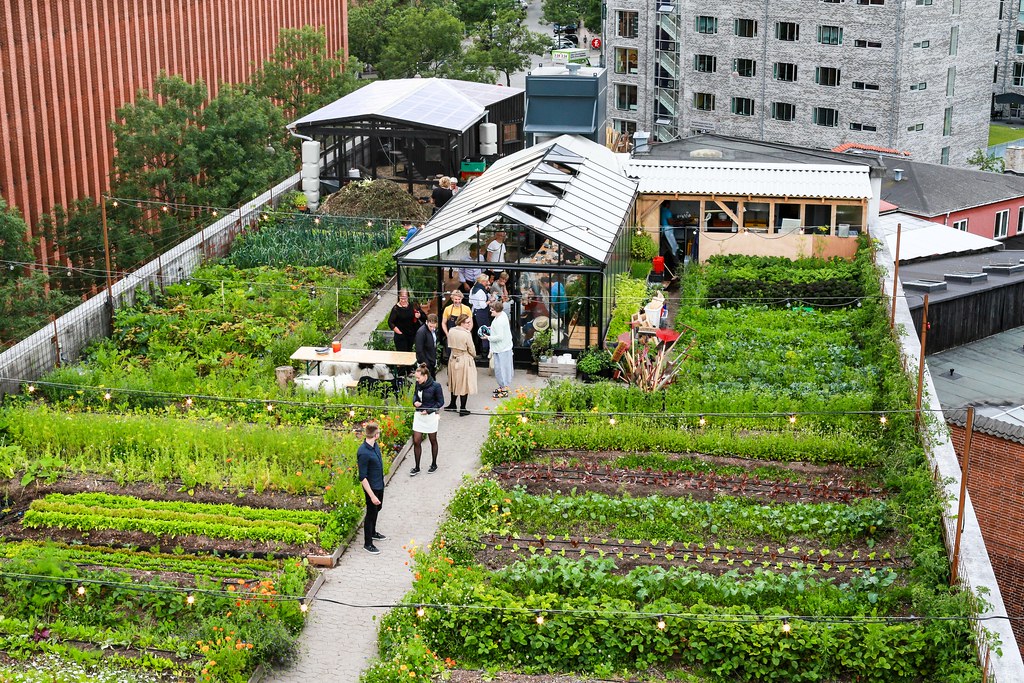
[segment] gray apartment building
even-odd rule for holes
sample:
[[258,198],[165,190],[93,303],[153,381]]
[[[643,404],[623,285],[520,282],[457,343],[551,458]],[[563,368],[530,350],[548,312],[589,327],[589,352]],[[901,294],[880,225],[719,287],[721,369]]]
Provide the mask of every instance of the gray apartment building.
[[[650,131],[652,141],[667,141],[703,132],[824,148],[853,143],[909,152],[915,160],[963,166],[972,151],[986,146],[998,42],[1003,50],[1024,41],[1024,25],[1012,40],[999,37],[1011,0],[762,0],[758,2],[722,2],[718,0],[606,0],[604,58],[609,71],[608,120],[620,132]],[[1019,0],[1013,0],[1014,20]],[[1018,58],[1024,69],[1024,50]],[[1024,71],[1019,80],[1024,93]]]
[[[999,30],[995,47],[996,57],[992,71],[993,83],[993,96],[1005,93],[1014,93],[1024,96],[1024,12],[1018,0],[999,0],[998,7]],[[1018,117],[1024,115],[1024,104],[1010,104],[1009,115]]]

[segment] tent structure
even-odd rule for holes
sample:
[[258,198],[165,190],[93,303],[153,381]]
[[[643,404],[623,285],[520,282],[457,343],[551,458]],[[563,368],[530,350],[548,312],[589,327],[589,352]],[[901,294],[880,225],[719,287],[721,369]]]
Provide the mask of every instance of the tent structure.
[[524,144],[523,122],[525,106],[523,89],[439,78],[412,78],[375,81],[293,122],[289,127],[295,133],[321,139],[328,164],[322,171],[321,179],[343,182],[350,178],[350,171],[356,171],[360,177],[387,178],[406,184],[411,192],[416,185],[429,185],[436,175],[459,176],[463,159],[481,159],[481,123],[496,124],[497,144],[493,154],[486,155],[488,160],[521,150]]
[[[554,348],[577,350],[602,343],[611,309],[614,276],[629,269],[630,236],[627,227],[632,218],[637,184],[624,175],[618,155],[592,141],[573,136],[563,136],[500,159],[481,176],[468,184],[397,252],[400,285],[427,299],[434,298],[453,283],[446,278],[449,271],[484,269],[509,272],[510,312],[517,349],[527,350],[532,340],[531,318],[541,315],[550,319]],[[487,254],[503,256],[501,262],[485,261]]]
[[1012,92],[1007,92],[995,96],[994,100],[995,104],[1004,104],[1020,106],[1024,104],[1024,95]]

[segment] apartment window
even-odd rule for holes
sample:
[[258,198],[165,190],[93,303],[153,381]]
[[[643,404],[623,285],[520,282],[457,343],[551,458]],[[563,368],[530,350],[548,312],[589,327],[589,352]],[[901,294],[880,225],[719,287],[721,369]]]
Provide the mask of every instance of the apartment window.
[[880,86],[875,83],[871,83],[860,81],[852,81],[852,88],[856,90],[875,91],[880,90]]
[[838,110],[824,107],[814,107],[812,117],[815,124],[820,126],[831,127],[836,127],[838,124]]
[[617,11],[617,21],[618,37],[627,38],[638,38],[638,12],[634,11],[620,11]]
[[915,4],[919,6],[929,5],[927,6],[929,6],[933,4],[932,0],[916,0]]
[[922,41],[913,43],[914,48],[930,48],[930,40],[924,40]]
[[716,72],[717,66],[717,58],[713,55],[696,54],[694,57],[694,70],[699,72],[712,73]]
[[695,21],[695,26],[696,32],[706,34],[717,34],[718,30],[718,20],[716,17],[708,16],[696,16]]
[[1007,236],[1008,230],[1008,209],[997,212],[995,215],[994,234],[994,238],[1002,238]]
[[743,77],[752,77],[756,76],[756,61],[752,59],[745,59],[742,58],[733,60],[733,74]]
[[1001,34],[996,34],[996,40],[995,51],[999,53],[1001,42]]
[[942,135],[947,136],[951,135],[952,127],[952,123],[953,107],[946,107],[944,111],[944,117],[943,130]]
[[840,82],[840,69],[831,67],[815,67],[815,83],[827,86],[838,86]]
[[778,40],[790,42],[794,42],[799,40],[799,24],[795,22],[790,22],[778,21],[775,26],[775,36]]
[[828,4],[838,4],[843,2],[845,0],[819,0],[822,2]]
[[703,111],[715,111],[715,95],[711,93],[701,93],[694,93],[694,108]]
[[907,127],[907,132],[917,131],[921,131],[925,128],[923,123],[916,123],[918,124],[913,124]]
[[854,46],[857,48],[882,48],[882,43],[878,41],[859,40],[855,40]]
[[773,102],[772,104],[771,115],[773,119],[781,121],[793,121],[795,118],[795,105],[791,103],[779,102]]
[[756,37],[758,33],[758,21],[751,19],[734,19],[734,34],[739,37],[745,37],[749,38]]
[[636,85],[620,84],[615,84],[616,102],[616,108],[619,110],[636,110],[638,101],[638,89]]
[[885,5],[885,0],[857,0],[857,5]]
[[733,114],[741,116],[752,116],[754,113],[754,100],[750,98],[740,97],[733,97],[731,101],[731,110]]
[[851,122],[849,125],[850,130],[857,131],[873,132],[877,131],[876,125],[857,122]]
[[952,10],[951,14],[955,16],[960,14],[961,10],[961,0],[953,0],[952,5]]
[[1024,233],[1024,206],[1020,206],[1018,210],[1017,234]]
[[998,83],[998,79],[999,69],[998,65],[994,65],[993,76],[993,84]]
[[843,31],[842,27],[825,25],[819,25],[817,28],[817,42],[826,45],[840,45],[843,41]]
[[954,95],[955,87],[956,69],[953,65],[947,69],[947,73],[946,96],[950,97]]
[[638,74],[638,51],[634,48],[625,48],[617,47],[615,50],[615,73],[620,74]]
[[1016,34],[1015,49],[1015,54],[1024,54],[1024,30],[1017,30]]
[[910,91],[924,90],[928,89],[927,88],[927,82],[919,82],[921,83],[910,84]]
[[952,227],[955,229],[966,232],[968,231],[968,219],[964,219],[960,220],[954,222]]
[[950,40],[949,55],[953,56],[957,55],[958,51],[958,46],[959,26],[952,26],[950,33]]
[[789,82],[793,82],[797,80],[797,65],[792,63],[775,63],[773,66],[773,76],[775,80]]
[[949,165],[950,147],[947,146],[942,148],[940,152],[940,164],[945,165]]
[[1015,63],[1013,66],[1013,77],[1012,81],[1014,86],[1024,86],[1024,63]]
[[617,132],[631,135],[637,131],[637,121],[618,119],[613,119],[612,121],[613,129]]

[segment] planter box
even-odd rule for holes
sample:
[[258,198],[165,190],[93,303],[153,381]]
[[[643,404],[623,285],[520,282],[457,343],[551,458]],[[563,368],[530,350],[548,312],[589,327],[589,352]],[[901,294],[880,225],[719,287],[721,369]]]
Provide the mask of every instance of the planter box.
[[541,377],[564,376],[569,376],[574,377],[576,374],[576,363],[559,363],[551,361],[538,361],[538,375]]

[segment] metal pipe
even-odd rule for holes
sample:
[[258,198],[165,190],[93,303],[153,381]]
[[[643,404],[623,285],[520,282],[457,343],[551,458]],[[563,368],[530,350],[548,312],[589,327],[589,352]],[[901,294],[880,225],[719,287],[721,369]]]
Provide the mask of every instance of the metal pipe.
[[958,568],[960,553],[961,538],[964,525],[963,521],[971,459],[971,447],[975,409],[970,405],[967,409],[967,419],[965,429],[963,457],[964,464],[962,469],[954,545],[951,563],[951,571],[950,586],[955,585],[958,577]]

